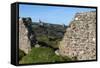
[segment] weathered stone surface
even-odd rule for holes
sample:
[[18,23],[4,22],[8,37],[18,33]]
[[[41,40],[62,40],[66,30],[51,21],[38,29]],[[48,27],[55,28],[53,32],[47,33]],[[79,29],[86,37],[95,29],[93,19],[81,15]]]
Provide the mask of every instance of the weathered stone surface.
[[57,50],[59,49],[55,50],[55,54],[59,56],[60,54],[59,55],[59,50]]
[[91,60],[96,59],[96,12],[86,12],[84,13],[78,13],[76,14],[74,19],[70,24],[68,28],[66,29],[66,33],[64,35],[63,39],[60,43],[59,47],[59,51],[62,56],[77,57],[78,60]]
[[38,44],[36,44],[35,47],[38,48],[41,46]]
[[30,41],[28,37],[28,30],[25,26],[22,19],[19,19],[19,49],[20,49],[26,53],[27,53],[31,50]]
[[32,30],[31,24],[32,22],[30,18],[20,18],[19,21],[19,49],[20,49],[26,53],[26,54],[30,51],[32,46],[35,45],[36,41],[34,32]]

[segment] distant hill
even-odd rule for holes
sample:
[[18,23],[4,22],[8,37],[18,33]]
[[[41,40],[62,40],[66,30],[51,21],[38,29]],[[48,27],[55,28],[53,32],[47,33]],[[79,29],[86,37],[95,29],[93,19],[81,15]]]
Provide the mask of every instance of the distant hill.
[[[20,43],[19,44],[19,48],[26,53],[28,53],[29,49],[30,51],[33,46],[34,48],[36,44],[39,44],[41,46],[54,48],[58,48],[57,44],[58,44],[61,39],[63,38],[65,30],[66,30],[67,27],[68,26],[55,24],[45,23],[41,21],[37,22],[33,22],[31,18],[29,17],[26,18],[19,18],[19,39]],[[29,47],[31,48],[28,48]]]
[[37,36],[42,35],[52,36],[56,38],[62,38],[67,27],[66,25],[53,24],[47,23],[37,22],[33,22],[32,25],[33,30]]
[[61,41],[64,35],[65,31],[67,27],[66,25],[62,25],[56,24],[45,23],[41,21],[39,22],[32,22],[32,30],[33,30],[35,35],[38,42],[39,45],[40,43],[40,45],[48,47],[48,46],[55,49],[56,48],[58,48],[59,41]]

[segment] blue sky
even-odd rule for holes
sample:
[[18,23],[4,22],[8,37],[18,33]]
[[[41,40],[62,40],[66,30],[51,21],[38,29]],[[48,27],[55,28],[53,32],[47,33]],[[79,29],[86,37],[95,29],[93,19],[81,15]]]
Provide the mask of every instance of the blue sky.
[[81,12],[95,11],[97,9],[87,8],[82,8],[68,7],[64,7],[50,6],[46,6],[34,5],[30,5],[20,4],[19,7],[19,16],[22,17],[31,17],[33,22],[38,22],[40,18],[41,21],[55,24],[63,24],[67,25],[71,22],[74,17],[76,13]]

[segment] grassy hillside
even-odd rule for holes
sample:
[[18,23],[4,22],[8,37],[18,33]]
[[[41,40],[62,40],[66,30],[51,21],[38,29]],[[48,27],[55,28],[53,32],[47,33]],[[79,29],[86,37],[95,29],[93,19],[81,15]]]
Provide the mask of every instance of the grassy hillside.
[[[58,46],[57,46],[59,42],[63,37],[65,30],[67,27],[67,26],[60,25],[56,24],[42,23],[42,24],[38,22],[33,22],[32,27],[33,30],[35,34],[36,38],[40,45],[45,46],[49,46],[53,48],[58,48]],[[44,44],[46,45],[43,45]]]
[[32,48],[32,51],[28,54],[22,58],[22,61],[21,59],[19,63],[22,64],[36,63],[42,63],[55,62],[59,62],[70,61],[71,59],[67,57],[65,57],[57,56],[54,52],[54,50],[50,48],[40,47],[38,48]]
[[[55,54],[55,50],[59,49],[58,48],[59,43],[62,39],[66,28],[67,26],[60,25],[56,24],[42,23],[43,24],[34,22],[29,25],[31,25],[33,26],[29,28],[29,32],[31,32],[28,34],[34,34],[28,37],[34,36],[36,36],[31,39],[34,39],[30,41],[35,42],[36,42],[35,44],[31,44],[32,48],[30,52],[27,54],[23,54],[25,53],[20,50],[19,53],[19,63],[22,64],[38,63],[43,63],[56,62],[60,62],[71,61],[72,59],[68,57],[65,57],[59,56]],[[33,32],[35,33],[30,33]],[[38,47],[35,46],[37,45]],[[34,40],[35,39],[37,40]]]

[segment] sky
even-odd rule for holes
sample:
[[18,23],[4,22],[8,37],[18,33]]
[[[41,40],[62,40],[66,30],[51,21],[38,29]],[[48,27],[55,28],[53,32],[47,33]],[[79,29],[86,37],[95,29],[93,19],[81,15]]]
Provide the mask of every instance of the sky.
[[40,20],[44,22],[55,24],[63,24],[67,25],[73,20],[76,13],[81,12],[95,11],[97,9],[89,8],[83,8],[69,7],[64,7],[50,6],[46,6],[34,5],[20,4],[19,7],[19,17],[31,17],[33,22],[38,22]]

